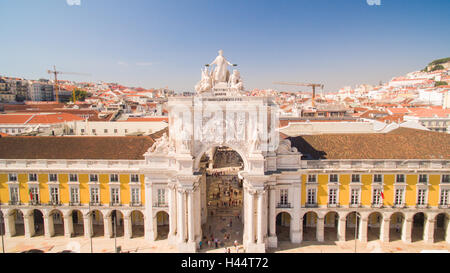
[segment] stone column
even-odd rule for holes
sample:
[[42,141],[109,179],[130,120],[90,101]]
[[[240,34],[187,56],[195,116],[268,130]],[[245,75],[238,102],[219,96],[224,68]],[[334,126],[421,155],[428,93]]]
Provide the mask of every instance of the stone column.
[[188,241],[190,242],[194,242],[195,240],[195,232],[194,213],[195,215],[194,206],[194,192],[193,190],[189,190],[188,192],[187,190],[188,210],[187,208],[188,216]]
[[186,240],[185,225],[185,221],[184,194],[184,190],[180,189],[179,188],[177,192],[178,194],[177,199],[177,203],[178,207],[177,214],[178,218],[177,221],[178,226],[177,227],[179,239],[179,242],[184,243]]
[[[71,238],[73,233],[73,224],[72,215],[70,214],[65,214],[67,215],[63,215],[64,225],[64,236],[67,238]],[[77,213],[75,212],[74,212],[72,213]]]
[[44,236],[47,238],[53,237],[54,233],[53,216],[49,214],[50,215],[45,215],[43,216],[44,220]]
[[434,241],[435,222],[434,218],[430,217],[428,217],[425,222],[424,229],[424,236],[423,238],[425,243],[433,243]]
[[107,216],[105,215],[103,220],[104,222],[104,237],[107,238],[112,238],[113,236],[113,231],[112,227],[113,227],[112,221],[112,217],[111,215]]
[[358,234],[359,236],[359,240],[362,242],[367,242],[368,238],[367,240],[368,222],[368,218],[364,218],[361,216],[359,228]]
[[169,194],[168,198],[169,206],[169,233],[168,237],[171,241],[172,240],[176,233],[176,225],[177,221],[176,208],[177,202],[176,197],[175,186],[170,184],[169,185]]
[[259,191],[258,194],[257,199],[258,197],[257,210],[257,243],[260,244],[264,243],[263,220],[264,222],[263,214],[264,216],[264,197],[265,191]]
[[255,242],[254,229],[254,192],[248,191],[249,200],[248,201],[248,214],[247,212],[248,219],[246,219],[247,225],[248,223],[248,242],[253,244]]
[[123,222],[124,224],[124,237],[127,239],[131,239],[132,237],[132,226],[131,217],[129,216],[124,216]]
[[[275,213],[276,205],[275,188],[271,187],[269,189],[269,200],[270,204],[269,209],[269,229],[270,237],[276,237],[276,217]],[[291,225],[292,227],[292,222]]]
[[302,225],[303,227],[302,221],[299,216],[298,214],[294,214],[291,218],[290,229],[290,238],[292,243],[301,243],[303,238],[303,234]]
[[339,220],[337,232],[338,241],[344,242],[345,241],[346,229],[346,218],[344,217],[340,217]]
[[406,243],[411,243],[412,241],[412,236],[411,238],[412,230],[412,219],[404,219],[404,221],[402,229],[402,241]]
[[448,217],[447,216],[444,222],[445,239],[446,243],[450,243],[450,221]]
[[14,215],[4,215],[5,236],[5,237],[10,238],[16,234],[15,223],[14,219]]
[[197,244],[202,238],[202,236],[201,221],[202,221],[201,216],[201,195],[200,188],[197,188],[194,193],[194,197],[195,209],[194,208],[195,214],[195,234]]
[[88,214],[83,216],[84,228],[84,234],[85,238],[89,238],[93,236],[92,218],[92,216],[89,212]]
[[153,206],[152,185],[149,178],[146,175],[145,180],[145,207],[144,228],[145,232],[144,232],[146,241],[147,240],[152,241],[156,240],[157,234],[157,232],[154,227],[153,210]]
[[25,215],[24,213],[23,217],[24,221],[24,228],[25,238],[28,238],[26,239],[33,237],[35,234],[34,220],[34,216],[32,215]]
[[323,242],[324,240],[324,218],[321,218],[317,217],[316,235],[317,241],[319,242]]
[[385,218],[385,216],[384,215],[380,225],[380,240],[383,242],[389,242],[390,224],[390,220],[389,218]]

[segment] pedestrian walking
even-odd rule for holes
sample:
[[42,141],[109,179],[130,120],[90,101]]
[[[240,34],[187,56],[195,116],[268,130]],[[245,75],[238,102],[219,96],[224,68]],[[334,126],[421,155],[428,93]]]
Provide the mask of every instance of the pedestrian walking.
[[231,253],[231,249],[229,248],[227,248],[227,253]]

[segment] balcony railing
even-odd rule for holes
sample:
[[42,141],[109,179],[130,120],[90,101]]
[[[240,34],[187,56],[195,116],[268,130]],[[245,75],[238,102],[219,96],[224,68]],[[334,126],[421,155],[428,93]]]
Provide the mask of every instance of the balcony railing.
[[28,205],[37,206],[41,205],[40,201],[36,200],[32,200],[28,203],[30,204]]
[[80,206],[80,202],[69,202],[69,206]]
[[305,206],[307,208],[317,208],[318,206],[318,204],[316,203],[306,203]]
[[153,207],[168,207],[168,203],[164,202],[157,202],[153,204]]
[[54,201],[49,201],[48,204],[50,206],[60,206],[61,204],[61,202],[59,201],[52,200]]
[[391,207],[396,208],[406,208],[406,204],[404,203],[400,203],[402,204],[393,204],[393,206]]
[[355,203],[357,204],[349,204],[349,207],[353,208],[357,208],[361,207],[361,204],[359,203]]
[[340,204],[338,203],[330,203],[332,204],[328,203],[327,206],[329,208],[335,208],[340,207]]
[[10,205],[21,205],[21,202],[18,200],[11,200],[7,203]]
[[113,206],[116,207],[114,206],[119,206],[123,205],[119,202],[110,202],[111,203],[108,205]]
[[291,203],[278,203],[276,207],[279,208],[291,208]]
[[375,204],[377,203],[372,203],[371,206],[373,208],[382,208],[383,207],[383,203],[379,202],[381,203]]
[[101,206],[101,203],[99,202],[92,202],[91,200],[90,205],[93,206]]
[[450,207],[448,204],[439,204],[438,207],[440,208],[444,208],[445,209]]
[[416,204],[416,208],[428,208],[429,207],[428,204]]
[[130,206],[134,207],[138,207],[142,206],[142,203],[140,202],[132,202],[131,201]]

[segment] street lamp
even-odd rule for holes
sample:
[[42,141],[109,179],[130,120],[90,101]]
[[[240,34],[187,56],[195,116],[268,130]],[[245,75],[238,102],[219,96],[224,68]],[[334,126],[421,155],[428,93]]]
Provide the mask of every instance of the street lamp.
[[356,211],[355,213],[355,222],[356,220],[355,227],[355,245],[354,250],[356,254],[357,250],[356,252],[357,241],[357,233],[359,220],[358,220],[360,217],[358,213]]
[[[2,249],[3,253],[5,253],[4,240],[3,230],[4,220],[5,218],[2,212],[2,222],[0,226],[0,230],[2,241]],[[0,204],[1,206],[1,201]]]
[[[91,228],[93,228],[92,222],[92,218],[90,206],[90,199],[88,204],[89,210],[88,214],[89,220],[90,229]],[[93,231],[91,230],[89,235],[90,239],[90,249],[91,253],[93,253],[92,236]]]

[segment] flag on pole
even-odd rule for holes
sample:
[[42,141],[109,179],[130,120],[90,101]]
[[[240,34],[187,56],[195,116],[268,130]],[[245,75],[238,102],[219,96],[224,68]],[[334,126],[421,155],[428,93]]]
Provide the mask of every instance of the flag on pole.
[[384,201],[384,194],[381,190],[380,195]]
[[29,191],[30,201],[33,201],[33,194],[30,188]]

